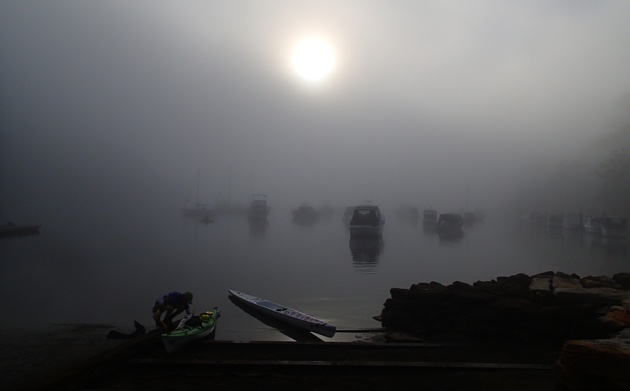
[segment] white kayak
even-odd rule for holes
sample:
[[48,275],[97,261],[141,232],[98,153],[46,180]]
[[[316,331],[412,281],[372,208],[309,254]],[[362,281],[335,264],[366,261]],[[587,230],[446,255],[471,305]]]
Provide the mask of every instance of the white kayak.
[[234,290],[228,290],[231,295],[245,304],[277,319],[288,323],[296,327],[318,334],[328,337],[333,337],[336,331],[336,327],[323,321],[294,309],[285,307],[279,304],[257,297]]

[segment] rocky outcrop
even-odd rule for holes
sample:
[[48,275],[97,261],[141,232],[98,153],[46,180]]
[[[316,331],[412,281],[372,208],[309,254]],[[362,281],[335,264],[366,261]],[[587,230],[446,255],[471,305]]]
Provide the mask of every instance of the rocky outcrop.
[[606,315],[616,307],[630,306],[630,273],[621,273],[611,276],[590,276],[582,278],[577,275],[551,271],[531,276],[524,274],[518,274],[489,281],[480,281],[470,284],[457,281],[448,286],[435,282],[414,284],[408,288],[391,288],[391,298],[387,299],[379,319],[384,327],[393,331],[405,332],[415,336],[428,336],[440,333],[454,333],[477,337],[505,336],[530,341],[562,343],[572,339],[596,339],[607,338],[626,327],[621,323],[613,321]]
[[630,273],[621,273],[611,276],[590,276],[582,278],[577,275],[558,272],[547,272],[531,276],[519,274],[490,281],[480,281],[470,284],[455,282],[447,286],[435,282],[414,284],[409,289],[393,288],[378,319],[384,327],[391,331],[389,340],[415,342],[437,334],[457,334],[463,336],[490,338],[502,337],[508,340],[532,343],[542,343],[561,348],[556,364],[559,386],[565,390],[630,390]]

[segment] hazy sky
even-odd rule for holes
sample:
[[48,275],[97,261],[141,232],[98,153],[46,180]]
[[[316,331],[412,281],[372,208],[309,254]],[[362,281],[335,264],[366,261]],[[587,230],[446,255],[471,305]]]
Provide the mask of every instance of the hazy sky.
[[[182,203],[194,185],[197,170],[201,170],[203,196],[212,200],[225,191],[229,171],[231,198],[245,203],[253,192],[268,193],[270,200],[296,206],[301,202],[351,204],[369,199],[389,204],[406,203],[450,209],[461,208],[468,185],[472,200],[496,202],[506,190],[529,179],[530,169],[545,170],[543,162],[569,156],[604,134],[614,131],[630,88],[630,1],[607,1],[305,1],[1,1],[0,8],[0,212],[30,209],[36,203],[90,204],[87,198],[105,193],[111,203],[166,193]],[[318,83],[308,83],[296,76],[289,57],[299,41],[316,36],[331,46],[336,61],[330,75]]]

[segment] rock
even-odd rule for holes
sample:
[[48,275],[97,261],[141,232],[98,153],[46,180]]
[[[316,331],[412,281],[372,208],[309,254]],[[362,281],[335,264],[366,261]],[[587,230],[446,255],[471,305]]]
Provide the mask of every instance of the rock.
[[613,279],[623,287],[623,289],[630,289],[630,273],[617,273],[612,276]]
[[610,339],[601,340],[574,340],[568,341],[564,344],[556,363],[563,382],[569,389],[576,390],[609,389],[630,389],[630,383],[630,344],[630,340]]
[[552,290],[556,291],[554,290],[561,288],[572,289],[576,289],[583,288],[579,278],[558,273],[552,279]]
[[630,298],[630,291],[608,288],[585,288],[580,285],[579,287],[572,287],[556,288],[553,291],[555,304],[578,304],[591,303],[599,305],[621,305],[623,301]]
[[551,291],[552,281],[552,277],[532,277],[528,290],[529,289],[528,297],[532,302],[543,304],[551,302],[553,298],[552,289]]
[[616,279],[603,276],[581,278],[575,274],[544,272],[531,277],[522,273],[489,281],[477,281],[471,285],[457,280],[450,285],[443,285],[437,282],[413,284],[409,289],[395,288],[390,289],[391,298],[386,300],[380,319],[384,327],[394,331],[398,330],[423,334],[449,333],[473,336],[517,338],[528,342],[538,340],[558,346],[570,339],[598,339],[611,337],[630,324],[630,316],[624,308],[630,308],[630,290],[612,288],[623,286],[619,281],[624,281],[625,275],[618,275]]
[[556,273],[553,271],[547,271],[545,272],[540,273],[530,276],[533,278],[553,278]]
[[591,289],[592,288],[604,288],[623,289],[623,286],[613,279],[606,276],[589,276],[579,280],[583,287]]
[[619,331],[625,328],[630,328],[630,313],[624,308],[614,308],[599,319],[604,323],[610,325],[610,327]]

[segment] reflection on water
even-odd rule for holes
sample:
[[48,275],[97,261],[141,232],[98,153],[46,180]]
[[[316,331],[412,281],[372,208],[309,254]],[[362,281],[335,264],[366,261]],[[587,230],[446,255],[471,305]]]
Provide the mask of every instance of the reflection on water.
[[427,223],[423,224],[423,234],[427,236],[436,235],[437,233],[437,224],[425,224]]
[[607,256],[620,257],[627,257],[629,254],[629,242],[628,238],[608,238],[604,237],[600,234],[585,232],[573,229],[566,229],[556,226],[544,226],[529,224],[520,224],[519,231],[524,238],[531,237],[543,239],[547,240],[549,244],[554,244],[566,246],[571,249],[596,250]]
[[585,234],[582,236],[584,245],[591,248],[599,250],[608,255],[613,256],[629,256],[629,249],[628,240],[621,238],[605,238],[600,235],[589,234]]
[[464,231],[462,230],[438,230],[437,234],[441,243],[458,243],[462,241],[464,237]]
[[37,312],[48,321],[59,323],[84,322],[128,324],[135,319],[145,324],[151,324],[150,308],[156,295],[169,290],[192,290],[195,294],[195,307],[202,309],[218,306],[223,310],[217,337],[237,340],[287,338],[276,330],[261,329],[260,322],[228,301],[227,289],[237,288],[292,305],[307,313],[327,319],[341,328],[374,327],[373,315],[379,312],[393,287],[407,287],[417,282],[435,281],[447,284],[457,280],[470,283],[518,273],[532,274],[552,270],[587,275],[609,275],[629,270],[628,239],[608,240],[600,236],[562,232],[548,232],[546,228],[534,229],[514,221],[497,221],[489,217],[482,223],[464,227],[464,236],[442,237],[430,226],[414,225],[392,219],[385,228],[383,239],[355,238],[351,240],[341,214],[308,227],[292,224],[286,214],[269,214],[268,222],[251,223],[243,216],[218,216],[210,224],[183,218],[177,209],[173,214],[153,213],[134,219],[114,214],[114,220],[101,219],[88,230],[82,228],[83,217],[71,222],[43,221],[41,235],[0,240],[0,257],[3,261],[0,276],[0,297],[21,297],[20,302],[8,301],[6,309],[13,315],[4,321],[23,325]]
[[269,224],[267,220],[250,220],[248,221],[249,227],[249,231],[251,236],[260,237],[264,237],[268,226]]
[[358,237],[352,236],[349,241],[349,245],[353,261],[354,267],[364,273],[374,273],[379,261],[384,245],[382,237],[360,236]]

